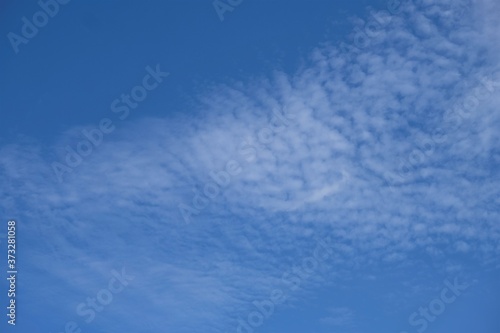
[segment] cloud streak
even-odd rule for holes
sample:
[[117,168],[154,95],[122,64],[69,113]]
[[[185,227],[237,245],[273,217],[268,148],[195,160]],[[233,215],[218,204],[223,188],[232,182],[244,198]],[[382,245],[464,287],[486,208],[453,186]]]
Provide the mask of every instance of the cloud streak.
[[[443,271],[455,264],[448,259],[460,252],[475,260],[482,269],[498,268],[500,230],[498,226],[499,150],[499,94],[485,97],[450,140],[435,145],[433,153],[416,166],[396,187],[386,177],[439,127],[457,101],[474,92],[480,77],[499,83],[498,47],[491,40],[499,27],[493,18],[499,7],[492,1],[459,2],[468,11],[455,13],[456,1],[417,1],[408,3],[361,52],[346,53],[329,42],[313,50],[302,68],[292,74],[280,72],[251,81],[217,86],[198,96],[197,106],[184,115],[168,118],[144,118],[117,128],[113,138],[87,158],[63,184],[55,183],[50,163],[57,155],[52,148],[28,140],[0,146],[0,172],[2,209],[17,217],[21,231],[31,243],[29,268],[44,283],[58,279],[62,285],[50,287],[56,296],[66,287],[73,291],[65,300],[49,301],[47,305],[71,316],[81,296],[98,289],[110,278],[105,276],[113,267],[128,266],[132,272],[142,272],[141,283],[129,286],[127,301],[116,302],[96,328],[120,317],[118,327],[152,332],[164,328],[181,332],[214,332],[235,327],[237,317],[247,314],[252,301],[269,296],[269,291],[279,284],[281,271],[299,258],[306,257],[315,236],[333,234],[335,254],[327,273],[339,277],[333,282],[325,278],[311,284],[310,289],[322,283],[338,283],[360,269],[380,265],[406,266],[420,252]],[[247,164],[189,225],[179,212],[179,204],[193,201],[193,190],[203,191],[213,172],[227,171],[227,163],[240,156],[242,142],[254,147],[255,160]],[[295,117],[281,133],[268,132],[269,143],[260,150],[259,135],[272,119],[272,110],[286,110]],[[119,313],[135,313],[138,303],[146,304],[140,311],[141,323]],[[27,293],[43,297],[45,292],[26,282]],[[485,17],[478,26],[474,17]]]

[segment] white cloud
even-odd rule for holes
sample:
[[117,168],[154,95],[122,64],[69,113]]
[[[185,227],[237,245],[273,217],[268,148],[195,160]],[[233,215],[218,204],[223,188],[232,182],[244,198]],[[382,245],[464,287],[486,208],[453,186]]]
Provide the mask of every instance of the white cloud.
[[321,320],[322,323],[331,326],[335,326],[346,327],[352,326],[355,317],[354,312],[350,309],[346,307],[335,307],[328,310],[329,314],[327,317],[323,317]]
[[[50,167],[50,149],[30,142],[19,142],[0,147],[0,172],[2,208],[25,223],[24,232],[33,243],[30,263],[49,276],[60,272],[63,281],[82,294],[98,284],[91,277],[104,275],[120,263],[141,275],[142,283],[126,291],[131,299],[148,299],[150,314],[143,314],[153,327],[184,325],[186,331],[200,323],[217,322],[213,331],[227,325],[227,313],[236,314],[278,282],[283,262],[304,254],[311,241],[304,235],[330,233],[338,237],[337,269],[344,270],[355,262],[401,262],[408,251],[421,251],[440,261],[446,254],[467,253],[488,266],[498,265],[499,242],[498,211],[499,101],[498,93],[488,95],[458,131],[447,131],[448,141],[435,145],[433,152],[398,182],[386,178],[400,171],[401,163],[437,129],[447,127],[443,117],[469,90],[481,85],[476,77],[486,77],[499,81],[498,44],[497,4],[493,1],[478,1],[457,19],[452,1],[432,1],[427,7],[411,6],[400,16],[395,17],[371,45],[358,54],[344,54],[332,45],[314,49],[309,64],[293,75],[277,72],[273,77],[231,87],[221,86],[200,97],[199,109],[176,119],[144,119],[117,130],[116,139],[107,140],[59,185]],[[239,161],[243,171],[186,226],[178,210],[178,203],[192,204],[194,190],[203,190],[211,171],[220,171],[232,158]],[[296,116],[284,130],[273,134],[273,143],[259,145],[258,134],[272,119],[272,110],[284,110]],[[350,318],[346,312],[328,321],[340,325]],[[250,150],[256,154],[253,161],[246,160]],[[135,305],[123,303],[123,309],[133,309]]]

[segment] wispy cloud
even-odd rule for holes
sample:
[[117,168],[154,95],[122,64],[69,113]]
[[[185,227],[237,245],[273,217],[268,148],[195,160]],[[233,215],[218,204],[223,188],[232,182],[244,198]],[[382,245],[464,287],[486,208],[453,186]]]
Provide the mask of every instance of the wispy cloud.
[[[454,1],[421,1],[408,4],[362,52],[347,54],[330,44],[315,49],[303,67],[293,74],[276,72],[270,77],[207,89],[189,115],[166,119],[144,119],[123,124],[109,140],[84,161],[63,184],[58,183],[49,164],[56,157],[53,149],[27,140],[0,146],[0,179],[3,210],[19,217],[20,230],[30,241],[30,268],[40,277],[37,284],[25,283],[26,293],[44,295],[38,284],[56,278],[61,282],[50,291],[58,294],[63,286],[74,291],[68,298],[47,301],[49,307],[64,307],[70,316],[80,299],[107,281],[110,269],[123,265],[140,274],[127,291],[128,301],[114,302],[105,320],[111,321],[121,313],[140,313],[141,319],[120,317],[120,322],[130,330],[140,330],[147,321],[150,330],[167,329],[189,333],[204,327],[204,333],[233,328],[236,319],[255,298],[267,297],[270,289],[279,282],[284,267],[306,255],[315,235],[334,234],[336,251],[329,273],[340,275],[374,263],[405,265],[415,251],[430,256],[438,269],[454,266],[447,256],[459,253],[468,255],[484,267],[499,267],[499,133],[499,94],[490,94],[453,139],[441,144],[396,187],[388,185],[385,173],[398,169],[402,159],[442,125],[444,115],[484,77],[499,83],[498,47],[496,42],[498,5],[493,1],[460,2],[467,10],[456,17]],[[211,178],[209,173],[223,170],[232,158],[244,166],[242,172],[187,226],[178,210],[179,203],[190,202]],[[288,111],[296,117],[284,132],[271,134],[272,141],[264,146],[255,139],[257,132],[268,124],[274,109]],[[340,326],[352,320],[352,312],[336,309],[325,321]],[[256,155],[251,164],[244,157]]]
[[353,325],[355,316],[352,310],[346,307],[337,307],[328,309],[328,316],[322,318],[321,321],[322,323],[330,326],[345,327],[349,327]]

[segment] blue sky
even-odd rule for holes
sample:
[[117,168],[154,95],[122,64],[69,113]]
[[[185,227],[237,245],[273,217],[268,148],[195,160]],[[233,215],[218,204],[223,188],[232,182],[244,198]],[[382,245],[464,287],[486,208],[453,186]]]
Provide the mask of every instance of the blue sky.
[[[500,176],[500,113],[499,4],[492,0],[338,1],[215,1],[216,6],[230,9],[219,15],[213,1],[42,1],[4,1],[0,7],[0,120],[0,212],[5,224],[0,234],[0,247],[7,253],[7,220],[17,220],[17,325],[8,325],[5,314],[0,326],[7,331],[68,332],[309,332],[322,333],[499,332]],[[45,19],[31,37],[23,36],[33,22]],[[1,284],[2,305],[7,306],[7,280]],[[53,15],[38,14],[46,4]]]

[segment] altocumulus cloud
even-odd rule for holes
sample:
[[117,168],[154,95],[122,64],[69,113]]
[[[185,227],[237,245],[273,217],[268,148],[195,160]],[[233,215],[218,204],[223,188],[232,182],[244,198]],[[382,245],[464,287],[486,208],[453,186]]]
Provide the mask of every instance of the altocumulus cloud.
[[[337,253],[331,267],[308,285],[312,288],[332,272],[340,276],[361,265],[410,260],[409,253],[420,252],[446,264],[445,254],[465,253],[485,268],[498,267],[499,239],[498,217],[500,96],[494,93],[483,99],[461,128],[449,134],[446,141],[434,147],[433,155],[411,168],[403,182],[391,187],[386,175],[397,170],[402,161],[438,128],[447,128],[445,114],[485,77],[499,90],[498,5],[496,1],[460,2],[465,11],[452,11],[458,1],[410,1],[361,52],[345,53],[331,43],[312,50],[306,64],[294,73],[277,72],[266,78],[209,89],[199,97],[198,107],[177,118],[144,119],[125,125],[61,185],[55,180],[50,166],[50,148],[27,142],[16,142],[0,147],[0,175],[3,210],[33,225],[23,231],[34,242],[30,250],[30,265],[37,267],[42,284],[61,271],[62,286],[53,286],[55,295],[68,286],[74,290],[74,303],[100,283],[91,277],[101,275],[103,282],[111,268],[121,263],[140,274],[141,283],[127,290],[127,300],[114,303],[106,318],[132,330],[167,328],[179,332],[234,330],[237,315],[248,313],[252,300],[264,298],[279,282],[285,266],[310,253],[314,235],[329,234],[336,238]],[[256,153],[252,164],[240,159],[243,171],[187,226],[178,211],[179,203],[190,202],[194,192],[210,180],[210,172],[224,169],[227,162],[239,155],[242,141]],[[285,110],[295,117],[286,130],[275,134],[266,146],[255,140],[255,133],[269,122],[273,110]],[[45,293],[29,282],[23,287],[34,296]],[[66,311],[70,318],[75,308],[69,299]],[[62,301],[46,299],[49,307],[57,307]],[[141,319],[122,317],[120,313],[136,313]]]

